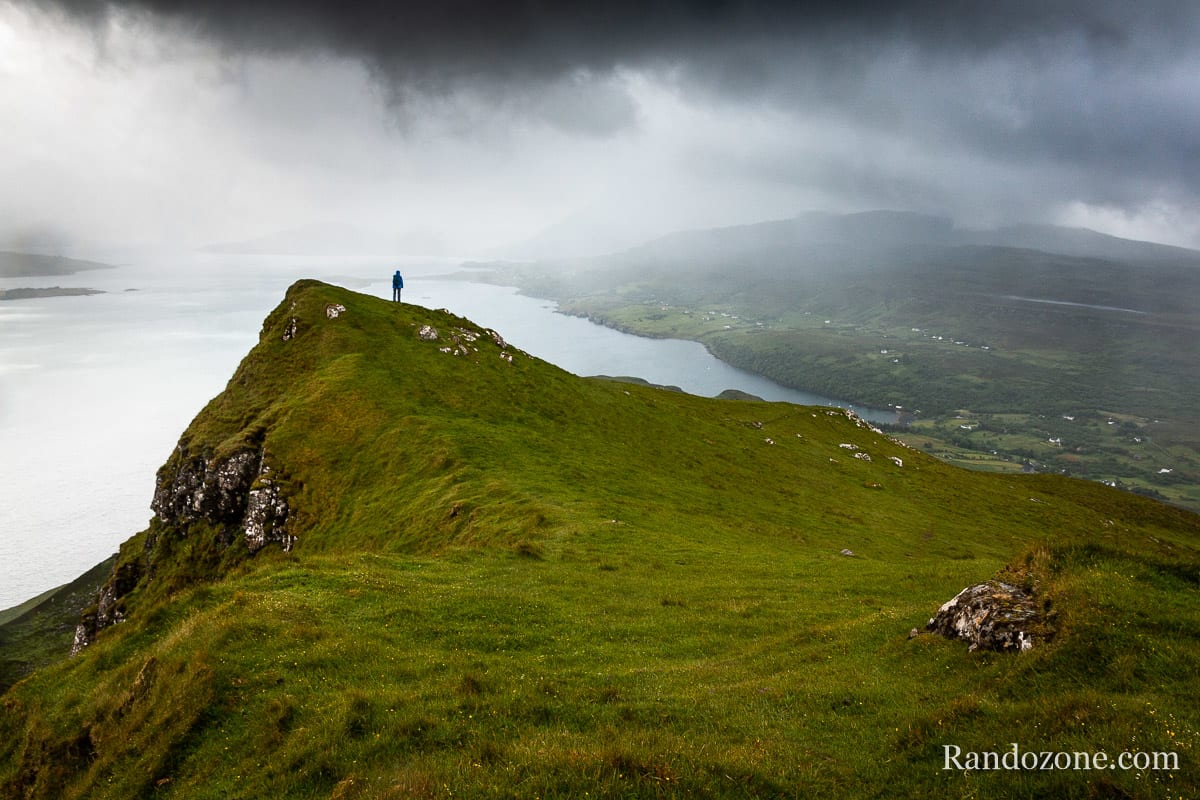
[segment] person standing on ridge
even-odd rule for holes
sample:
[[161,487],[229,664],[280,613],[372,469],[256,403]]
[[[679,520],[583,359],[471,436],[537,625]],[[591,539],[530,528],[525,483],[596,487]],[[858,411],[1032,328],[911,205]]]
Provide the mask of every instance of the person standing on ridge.
[[396,270],[392,279],[393,297],[393,301],[399,302],[401,298],[401,291],[403,287],[403,279],[399,270]]

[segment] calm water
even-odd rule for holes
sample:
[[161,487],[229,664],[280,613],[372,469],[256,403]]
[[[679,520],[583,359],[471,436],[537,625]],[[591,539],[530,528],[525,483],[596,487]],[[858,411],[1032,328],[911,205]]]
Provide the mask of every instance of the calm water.
[[[390,297],[390,263],[377,259],[345,259],[146,256],[119,269],[45,278],[0,279],[0,289],[22,286],[86,286],[106,290],[103,295],[0,302],[0,610],[74,578],[115,551],[121,542],[147,525],[156,469],[164,462],[193,416],[222,389],[243,355],[256,343],[262,320],[297,277],[316,277],[382,297]],[[555,312],[554,303],[518,295],[514,289],[438,278],[451,264],[404,264],[406,302],[450,310],[498,331],[514,345],[577,374],[633,375],[709,397],[732,387],[770,399],[809,404],[835,404],[832,400],[789,390],[718,361],[696,342],[641,339]],[[867,416],[885,420],[889,415],[856,409]]]

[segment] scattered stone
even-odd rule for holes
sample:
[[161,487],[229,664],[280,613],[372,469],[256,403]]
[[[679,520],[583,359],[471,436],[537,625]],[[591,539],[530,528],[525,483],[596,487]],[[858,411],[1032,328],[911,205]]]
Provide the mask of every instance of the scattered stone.
[[492,329],[486,329],[486,332],[501,349],[506,349],[507,345],[504,339],[500,335],[499,333]]
[[849,450],[853,451],[858,449],[857,445],[849,443],[842,443],[838,445],[840,448]]
[[327,318],[332,319],[336,318],[346,311],[345,305],[340,304],[328,304],[325,309],[325,311]]
[[[845,416],[857,426],[871,431],[877,434],[883,435],[882,430],[877,427],[872,425],[860,417],[854,411],[844,408],[843,412]],[[900,405],[895,408],[899,409]]]
[[841,555],[847,557],[854,557],[855,553],[849,549],[842,549],[840,552]]
[[765,443],[769,445],[774,445],[775,441],[771,438],[770,439],[769,437],[764,439]]
[[1032,648],[1034,644],[1032,629],[1041,620],[1032,594],[1016,586],[996,580],[986,582],[968,587],[942,606],[926,626],[927,630],[949,638],[961,639],[970,643],[969,652],[978,649],[1021,652]]
[[424,341],[435,341],[439,339],[438,331],[430,325],[423,325],[418,332],[418,337]]
[[445,353],[448,354],[452,352],[453,350],[454,349],[448,346],[443,347],[439,348],[439,352]]
[[294,317],[290,319],[289,323],[282,336],[282,340],[286,342],[292,340],[297,335],[298,329],[298,320]]
[[855,458],[869,462],[872,460],[869,454],[865,452],[857,452],[853,454]]
[[902,459],[896,456],[889,456],[888,458],[898,467],[903,467],[903,463]]
[[452,335],[452,339],[456,342],[460,342],[464,340],[468,343],[474,343],[481,337],[479,332],[460,327],[454,328],[455,334]]
[[917,637],[920,633],[919,629],[914,627],[910,631],[907,638],[910,640]]

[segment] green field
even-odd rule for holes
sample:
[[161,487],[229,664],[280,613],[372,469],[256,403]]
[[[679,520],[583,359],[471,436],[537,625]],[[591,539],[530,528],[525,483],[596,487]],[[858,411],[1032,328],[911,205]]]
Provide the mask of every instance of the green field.
[[[1200,516],[1102,485],[1050,475],[1000,475],[959,469],[830,409],[708,399],[628,383],[576,377],[501,343],[467,320],[307,281],[293,286],[225,390],[199,414],[160,473],[160,491],[202,459],[210,466],[253,451],[272,469],[257,474],[252,491],[278,489],[289,515],[267,534],[296,536],[290,551],[272,543],[250,556],[245,526],[192,516],[180,502],[123,546],[109,588],[125,621],[102,628],[79,656],[49,662],[0,697],[0,796],[18,798],[797,797],[1193,797],[1200,793]],[[1043,614],[1042,639],[1024,654],[968,653],[966,643],[910,633],[963,587],[998,575],[1035,590]],[[1007,750],[1014,741],[1024,750],[1176,753],[1178,766],[1165,770],[963,772],[943,769],[945,745],[968,751]]]

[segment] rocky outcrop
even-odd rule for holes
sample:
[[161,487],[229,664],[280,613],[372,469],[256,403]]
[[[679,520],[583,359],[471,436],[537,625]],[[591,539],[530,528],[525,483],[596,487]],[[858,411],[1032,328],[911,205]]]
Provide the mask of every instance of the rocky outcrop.
[[191,523],[203,521],[217,527],[217,545],[227,548],[241,532],[249,554],[254,554],[269,543],[278,543],[286,552],[296,540],[288,531],[289,508],[273,469],[267,464],[262,448],[245,448],[220,459],[190,454],[185,446],[181,445],[158,474],[156,488],[151,506],[156,515],[145,543],[145,554],[142,559],[120,563],[98,593],[95,605],[84,612],[77,627],[71,651],[72,656],[89,645],[101,629],[125,620],[124,599],[143,578],[153,577],[144,566],[161,537],[187,537]]
[[264,463],[260,467],[257,483],[248,493],[243,523],[246,545],[250,553],[255,553],[269,542],[278,542],[285,551],[290,550],[296,538],[286,531],[289,511],[288,502],[280,495],[280,488],[275,480],[271,477],[272,469]]
[[111,576],[98,592],[95,605],[83,612],[77,625],[70,653],[73,656],[93,642],[97,631],[125,620],[125,612],[123,598],[135,587],[142,576],[142,570],[137,563],[125,563],[116,565]]
[[211,461],[201,456],[190,456],[184,447],[180,446],[175,455],[158,474],[151,508],[160,520],[173,525],[186,524],[201,519],[220,525],[235,524],[244,514],[250,487],[259,469],[262,454],[252,450],[240,451],[224,459]]
[[176,454],[159,473],[151,507],[159,520],[177,529],[197,520],[203,520],[221,527],[228,543],[239,531],[245,531],[247,547],[253,553],[269,542],[277,542],[288,551],[296,539],[287,533],[288,507],[261,449],[244,449],[220,459],[191,456],[182,444]]
[[942,606],[926,626],[927,630],[951,638],[961,639],[970,642],[969,651],[979,649],[1020,652],[1032,648],[1035,643],[1035,629],[1041,621],[1037,604],[1032,594],[1016,586],[995,580],[965,588]]

